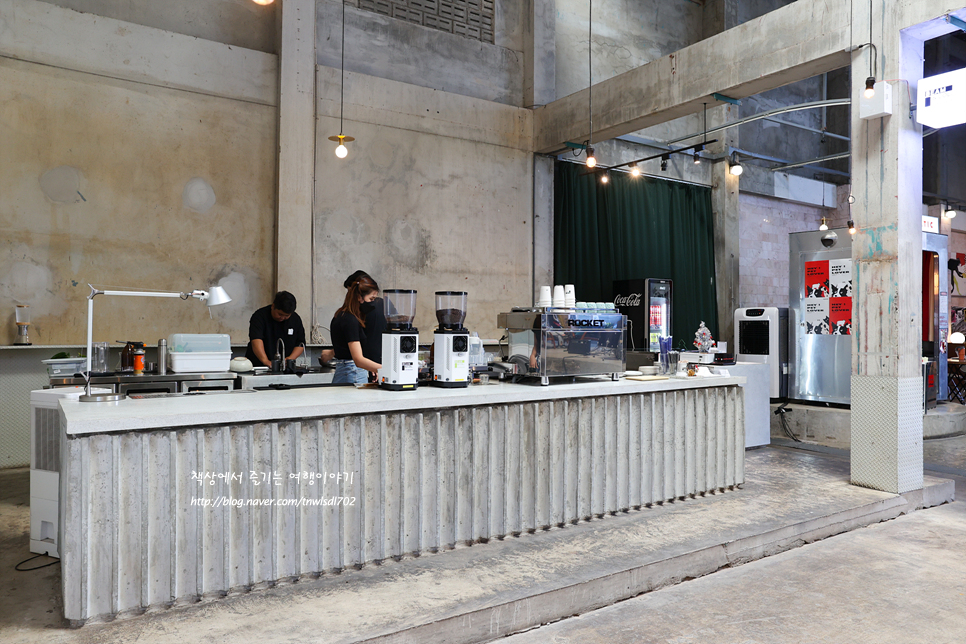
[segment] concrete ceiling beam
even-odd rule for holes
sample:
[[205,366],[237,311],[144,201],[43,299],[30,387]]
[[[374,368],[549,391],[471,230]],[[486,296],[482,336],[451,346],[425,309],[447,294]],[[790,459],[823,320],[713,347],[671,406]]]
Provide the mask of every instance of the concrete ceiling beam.
[[[742,99],[851,64],[850,3],[822,0],[800,0],[637,68],[593,85],[593,136],[589,138],[588,89],[557,100],[534,111],[534,147],[538,153],[559,151],[567,141],[606,140],[665,122],[722,104],[713,98],[714,93]],[[952,12],[961,13],[962,0],[903,0],[899,4],[904,24],[931,37],[956,29],[940,17]],[[862,44],[867,38],[866,32],[856,27],[851,36],[855,43]]]

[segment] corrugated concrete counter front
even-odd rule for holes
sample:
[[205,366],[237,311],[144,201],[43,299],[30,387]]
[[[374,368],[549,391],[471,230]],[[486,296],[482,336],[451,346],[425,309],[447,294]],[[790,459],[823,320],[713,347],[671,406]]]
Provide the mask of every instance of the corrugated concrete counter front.
[[744,480],[743,379],[734,377],[646,382],[587,381],[546,387],[498,384],[455,390],[425,388],[410,393],[338,387],[121,401],[117,403],[62,403],[65,430],[62,436],[60,541],[65,617],[75,622],[177,605],[399,557],[447,549],[579,522],[660,502],[731,488]]

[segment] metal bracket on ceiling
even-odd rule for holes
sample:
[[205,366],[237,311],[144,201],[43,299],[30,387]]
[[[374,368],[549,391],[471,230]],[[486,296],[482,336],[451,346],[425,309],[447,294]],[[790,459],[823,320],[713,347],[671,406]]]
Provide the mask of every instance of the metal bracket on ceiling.
[[947,14],[944,18],[946,22],[958,28],[964,32],[966,32],[966,21],[963,20],[953,15]]
[[732,104],[738,106],[742,105],[741,104],[740,100],[729,97],[722,94],[717,93],[713,93],[712,95],[714,99],[718,101]]

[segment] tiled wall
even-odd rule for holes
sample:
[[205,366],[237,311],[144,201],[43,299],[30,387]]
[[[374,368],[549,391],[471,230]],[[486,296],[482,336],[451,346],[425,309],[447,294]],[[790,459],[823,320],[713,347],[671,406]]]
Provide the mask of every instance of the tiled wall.
[[[788,233],[817,229],[823,214],[823,208],[794,203],[772,198],[742,193],[740,197],[740,258],[739,307],[771,306],[788,307],[789,254]],[[826,210],[826,217],[834,211]]]
[[493,23],[494,13],[494,0],[344,0],[347,4],[409,22],[489,43],[494,43]]

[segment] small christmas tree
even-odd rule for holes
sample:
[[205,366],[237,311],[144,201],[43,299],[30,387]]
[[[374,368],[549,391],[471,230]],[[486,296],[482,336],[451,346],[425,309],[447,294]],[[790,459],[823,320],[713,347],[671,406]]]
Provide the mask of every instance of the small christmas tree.
[[710,332],[702,320],[698,329],[695,334],[695,339],[693,343],[699,352],[705,353],[709,352],[711,348],[715,343]]

